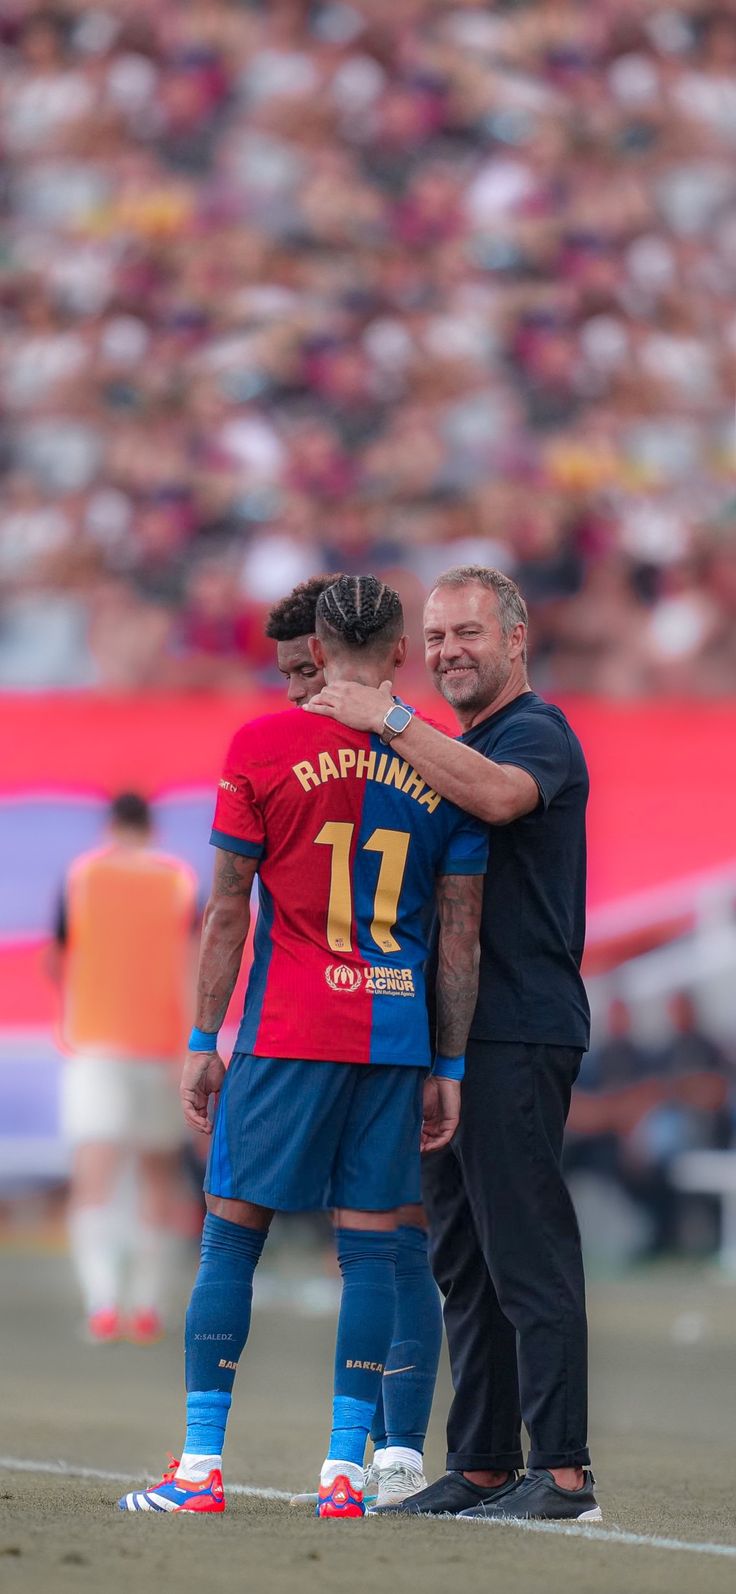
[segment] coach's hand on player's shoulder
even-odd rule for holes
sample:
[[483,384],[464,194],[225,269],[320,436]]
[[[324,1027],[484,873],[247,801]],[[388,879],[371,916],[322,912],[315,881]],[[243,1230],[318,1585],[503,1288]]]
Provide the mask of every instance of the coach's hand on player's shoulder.
[[461,1095],[461,1083],[457,1081],[431,1076],[424,1082],[423,1117],[421,1137],[421,1152],[429,1152],[441,1149],[451,1141],[459,1125]]
[[381,733],[386,713],[393,703],[391,681],[385,681],[377,688],[346,681],[324,686],[304,707],[305,711],[333,718],[356,730]]
[[219,1094],[225,1075],[225,1066],[218,1052],[204,1052],[189,1052],[185,1061],[180,1084],[180,1097],[185,1119],[190,1127],[206,1134],[212,1134],[212,1124],[208,1116],[208,1099]]

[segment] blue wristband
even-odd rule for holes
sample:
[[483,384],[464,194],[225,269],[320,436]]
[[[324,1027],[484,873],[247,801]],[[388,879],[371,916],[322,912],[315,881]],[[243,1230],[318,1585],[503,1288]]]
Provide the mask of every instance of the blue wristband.
[[188,1043],[189,1050],[195,1052],[216,1052],[218,1044],[218,1032],[206,1032],[194,1026],[191,1032]]
[[441,1054],[437,1054],[432,1072],[435,1077],[458,1081],[463,1081],[465,1070],[465,1054],[454,1057],[448,1057]]

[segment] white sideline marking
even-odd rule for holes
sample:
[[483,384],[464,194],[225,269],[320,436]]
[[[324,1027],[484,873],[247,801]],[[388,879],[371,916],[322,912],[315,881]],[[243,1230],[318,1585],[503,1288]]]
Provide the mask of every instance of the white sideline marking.
[[[137,1484],[141,1489],[140,1475],[136,1475],[69,1464],[61,1460],[40,1462],[0,1455],[0,1470],[12,1472],[27,1472],[111,1482]],[[267,1500],[290,1501],[293,1493],[272,1488],[261,1488],[247,1485],[228,1483],[227,1490],[230,1494],[258,1498]],[[158,1481],[152,1478],[151,1483]]]
[[559,1536],[575,1536],[591,1541],[639,1546],[662,1550],[686,1552],[736,1559],[736,1545],[726,1545],[710,1542],[684,1541],[668,1537],[640,1534],[617,1528],[605,1529],[595,1524],[583,1525],[579,1523],[520,1521],[498,1519],[494,1521],[470,1518],[466,1521],[484,1525],[485,1529],[512,1528],[534,1533],[549,1533]]
[[[482,1523],[486,1530],[510,1527],[528,1532],[583,1538],[587,1541],[629,1545],[669,1551],[692,1553],[736,1560],[736,1545],[691,1541],[635,1533],[617,1528],[607,1529],[591,1524],[587,1526],[575,1523],[495,1521]],[[61,1460],[40,1462],[0,1455],[0,1470],[82,1478],[119,1483],[137,1481],[134,1475],[69,1464]],[[271,1500],[290,1501],[293,1493],[276,1489],[228,1483],[227,1490],[230,1494]]]

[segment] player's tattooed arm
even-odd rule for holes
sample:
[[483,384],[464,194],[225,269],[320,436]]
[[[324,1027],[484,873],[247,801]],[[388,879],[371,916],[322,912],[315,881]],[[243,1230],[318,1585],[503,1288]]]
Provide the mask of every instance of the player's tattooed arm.
[[454,1057],[464,1052],[477,1000],[480,956],[479,936],[484,879],[482,875],[440,876],[437,882],[437,902],[440,924],[436,996],[437,1002],[437,1050],[445,1056]]
[[212,890],[204,914],[198,971],[196,1021],[198,1027],[209,1032],[219,1030],[224,1019],[237,979],[250,923],[250,894],[257,867],[257,859],[216,848]]
[[[204,915],[199,961],[197,988],[196,1024],[202,1030],[212,1033],[219,1030],[224,1019],[237,978],[250,922],[250,893],[258,861],[217,848],[216,852],[213,885]],[[212,1133],[212,1120],[209,1113],[210,1103],[217,1098],[225,1077],[225,1066],[217,1051],[199,1052],[189,1051],[185,1059],[179,1089],[184,1116],[190,1127],[208,1135]]]

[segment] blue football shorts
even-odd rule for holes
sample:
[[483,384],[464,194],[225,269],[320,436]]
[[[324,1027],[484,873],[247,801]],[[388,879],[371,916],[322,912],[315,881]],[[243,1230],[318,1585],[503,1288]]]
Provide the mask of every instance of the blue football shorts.
[[265,1058],[237,1051],[232,1057],[218,1101],[204,1185],[207,1194],[244,1200],[280,1211],[305,1211],[337,1207],[377,1212],[420,1201],[420,1138],[424,1067]]

